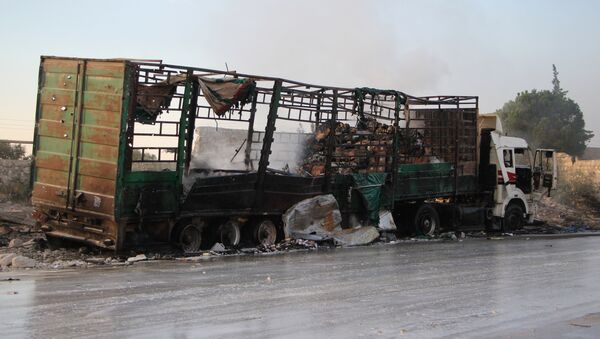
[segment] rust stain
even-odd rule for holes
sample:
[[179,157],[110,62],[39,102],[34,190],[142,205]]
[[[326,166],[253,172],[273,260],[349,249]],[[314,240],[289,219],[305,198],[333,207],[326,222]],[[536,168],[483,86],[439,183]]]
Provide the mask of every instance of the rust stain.
[[97,127],[85,126],[82,129],[81,140],[87,142],[98,144],[113,146],[119,146],[119,129]]
[[79,178],[79,182],[78,189],[84,191],[96,193],[104,195],[114,196],[115,192],[115,181],[101,178],[94,177],[82,175]]
[[54,137],[58,138],[71,139],[71,127],[66,124],[59,121],[47,120],[39,120],[39,135]]
[[66,155],[60,156],[62,155],[51,155],[41,154],[44,156],[40,156],[38,152],[38,157],[36,157],[36,166],[39,168],[43,168],[55,170],[60,171],[68,171],[69,165],[69,161]]
[[36,175],[36,180],[41,183],[46,183],[51,184],[56,186],[60,186],[67,187],[67,173],[63,171],[59,171],[45,168],[38,168]]
[[93,159],[80,158],[79,163],[79,173],[86,176],[90,176],[114,180],[116,177],[117,166],[116,163],[111,163],[98,161]]

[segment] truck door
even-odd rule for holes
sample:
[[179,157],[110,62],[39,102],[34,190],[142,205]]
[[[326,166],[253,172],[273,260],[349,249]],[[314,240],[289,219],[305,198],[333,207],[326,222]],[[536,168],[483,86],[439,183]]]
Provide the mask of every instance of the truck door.
[[534,173],[533,178],[534,190],[540,192],[546,189],[549,197],[552,190],[556,190],[557,180],[557,165],[554,150],[541,149],[537,149],[535,153],[534,162]]
[[36,122],[34,184],[32,199],[34,203],[60,208],[112,216],[114,212],[114,197],[116,188],[116,175],[123,90],[123,77],[125,65],[123,61],[94,61],[43,57],[41,65],[39,96]]
[[499,164],[500,168],[498,170],[498,183],[503,184],[516,184],[516,174],[514,158],[514,149],[510,148],[499,148],[498,151]]

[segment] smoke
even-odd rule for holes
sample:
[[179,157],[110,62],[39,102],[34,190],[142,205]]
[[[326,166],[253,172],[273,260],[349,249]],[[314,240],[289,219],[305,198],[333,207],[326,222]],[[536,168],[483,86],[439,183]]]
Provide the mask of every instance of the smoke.
[[[192,157],[192,168],[230,170],[244,170],[248,169],[245,162],[245,152],[248,145],[247,136],[247,130],[228,128],[198,127],[196,131]],[[302,161],[307,135],[302,131],[292,132],[275,132],[269,160],[269,168],[296,173]],[[254,142],[251,146],[250,158],[252,169],[257,170],[262,145],[263,135],[256,130],[253,137]]]
[[[399,90],[409,92],[432,93],[449,74],[449,67],[442,58],[426,47],[414,47],[406,35],[413,34],[411,26],[400,32],[394,22],[401,21],[405,9],[395,3],[360,1],[305,1],[285,2],[268,0],[257,3],[248,1],[226,2],[212,12],[214,31],[203,36],[203,49],[214,58],[222,60],[216,67],[223,68],[225,61],[230,68],[242,72],[283,77],[315,84],[348,87],[370,87]],[[213,19],[226,17],[235,19],[219,21]]]
[[[210,68],[223,69],[226,61],[229,69],[251,74],[281,77],[318,85],[348,87],[369,87],[400,90],[414,95],[436,93],[439,86],[450,77],[449,65],[444,61],[445,55],[440,55],[423,43],[414,48],[414,27],[407,25],[399,31],[397,23],[407,15],[407,10],[394,2],[342,1],[284,1],[267,0],[258,2],[240,1],[225,1],[203,9],[203,27],[212,27],[211,32],[203,32],[199,37],[202,55],[186,57],[185,63]],[[220,127],[218,133],[202,130],[194,148],[194,167],[216,169],[247,169],[244,160],[245,145],[232,162],[231,159],[244,140],[244,132],[231,133]],[[270,167],[281,169],[288,165],[292,170],[304,148],[297,146],[295,150],[277,149],[281,143],[277,139],[274,143]],[[295,132],[297,125],[289,122],[278,122],[277,131]],[[262,130],[264,125],[262,114],[258,114],[255,128]],[[186,22],[184,27],[193,29],[193,22]],[[276,160],[278,154],[283,154],[281,161]],[[241,128],[221,124],[226,128]]]

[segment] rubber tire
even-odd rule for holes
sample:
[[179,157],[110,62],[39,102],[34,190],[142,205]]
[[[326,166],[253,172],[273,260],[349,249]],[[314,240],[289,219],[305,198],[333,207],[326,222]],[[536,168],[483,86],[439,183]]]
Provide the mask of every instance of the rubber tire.
[[255,225],[254,234],[254,239],[256,244],[261,245],[273,245],[277,240],[277,228],[271,220],[267,219],[263,219]]
[[57,250],[61,248],[65,248],[67,247],[67,243],[65,239],[48,235],[46,235],[46,247],[51,250]]
[[239,245],[241,238],[240,226],[238,222],[231,220],[229,220],[220,226],[217,232],[217,240],[227,247],[230,246],[235,246]]
[[513,231],[519,229],[523,228],[524,220],[523,216],[524,212],[522,208],[517,204],[512,203],[507,206],[505,213],[503,221],[503,232],[508,233]]
[[439,215],[434,207],[428,204],[422,204],[417,210],[413,219],[413,227],[417,235],[430,236],[434,234],[440,223]]
[[186,253],[195,253],[200,251],[202,243],[202,229],[197,225],[189,223],[182,226],[177,235],[177,243],[180,249]]

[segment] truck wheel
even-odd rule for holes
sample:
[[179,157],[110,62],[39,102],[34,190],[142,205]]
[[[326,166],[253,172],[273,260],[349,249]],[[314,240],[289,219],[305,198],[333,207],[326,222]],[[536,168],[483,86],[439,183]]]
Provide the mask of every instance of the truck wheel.
[[191,253],[200,251],[201,247],[202,239],[202,230],[200,226],[191,223],[183,226],[179,232],[177,239],[177,243],[182,250],[187,253]]
[[504,218],[504,227],[503,232],[511,232],[518,229],[523,228],[524,220],[523,216],[524,212],[519,204],[512,203],[507,206]]
[[220,226],[218,230],[218,238],[221,243],[226,246],[237,246],[240,242],[241,236],[240,227],[239,223],[233,220],[230,220]]
[[268,219],[265,219],[256,224],[254,231],[254,238],[257,244],[268,245],[272,245],[276,243],[277,237],[277,231],[276,227],[272,221]]
[[55,250],[66,247],[64,239],[48,235],[46,235],[46,243],[47,247],[51,250]]
[[428,204],[422,204],[418,209],[415,214],[413,222],[415,230],[417,235],[426,235],[428,236],[433,235],[436,229],[439,225],[439,216],[435,208]]

